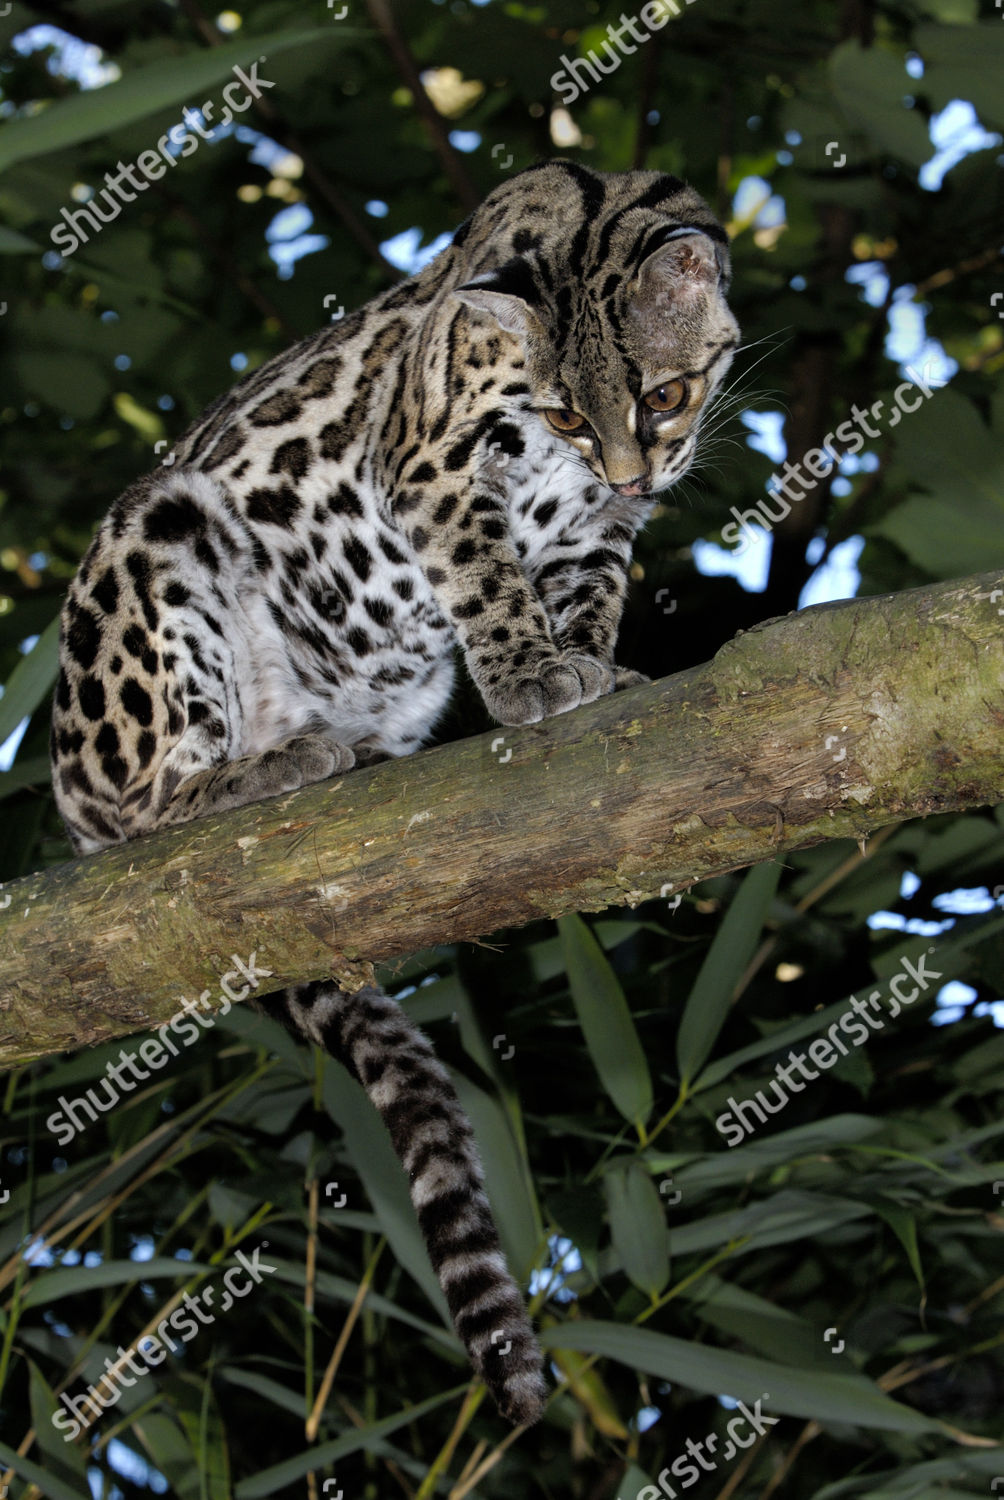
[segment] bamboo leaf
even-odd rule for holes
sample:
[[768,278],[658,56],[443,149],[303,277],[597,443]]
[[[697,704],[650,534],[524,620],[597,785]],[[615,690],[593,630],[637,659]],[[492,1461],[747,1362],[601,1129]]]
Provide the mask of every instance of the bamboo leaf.
[[708,1252],[734,1240],[745,1239],[745,1250],[780,1244],[790,1244],[799,1240],[827,1234],[837,1227],[867,1216],[872,1212],[871,1205],[821,1193],[787,1190],[774,1193],[770,1198],[737,1210],[712,1215],[671,1229],[671,1249],[674,1255]]
[[[134,1416],[130,1426],[155,1466],[168,1480],[172,1493],[180,1498],[189,1495],[194,1487],[198,1496],[198,1458],[178,1425],[168,1417],[152,1410]],[[296,1413],[302,1413],[302,1398]]]
[[58,672],[58,651],[59,619],[58,615],[45,629],[30,651],[17,664],[7,682],[0,703],[0,746],[6,741],[25,717],[31,715],[51,690]]
[[[694,1082],[691,1092],[698,1093],[714,1086],[730,1076],[746,1063],[785,1048],[807,1036],[822,1036],[833,1022],[848,1013],[853,996],[849,995],[825,1008],[769,1031],[757,1041],[711,1062]],[[973,961],[972,949],[989,940],[994,941],[1004,927],[1004,915],[998,913],[954,936],[939,943],[937,950],[941,982],[963,973]],[[905,944],[897,952],[911,953],[913,948]],[[899,956],[891,967],[898,967]]]
[[569,914],[558,919],[564,962],[573,1000],[591,1058],[606,1092],[625,1119],[640,1126],[651,1113],[653,1094],[649,1070],[623,990],[600,946],[580,916]]
[[810,1322],[750,1291],[726,1281],[712,1273],[704,1276],[681,1294],[698,1312],[701,1319],[730,1337],[740,1339],[754,1351],[787,1365],[806,1367],[818,1363],[832,1369],[832,1355],[822,1342],[817,1328]]
[[665,1217],[657,1189],[641,1162],[634,1157],[611,1165],[603,1177],[614,1249],[630,1281],[652,1299],[663,1290],[669,1279],[669,1250]]
[[32,252],[41,253],[43,247],[35,241],[8,226],[0,226],[0,255],[16,254]]
[[43,112],[7,122],[0,145],[0,172],[15,163],[92,140],[172,106],[191,104],[212,88],[227,81],[236,66],[248,68],[260,60],[261,77],[268,78],[267,59],[287,49],[303,46],[338,45],[365,35],[363,31],[330,27],[290,30],[249,37],[208,49],[196,49],[135,69],[118,80],[97,89],[86,90],[49,105]]
[[214,1395],[212,1380],[207,1378],[200,1393],[196,1387],[192,1392],[198,1403],[179,1405],[178,1415],[189,1441],[193,1453],[198,1459],[199,1487],[199,1500],[230,1500],[231,1490],[230,1460],[226,1433]]
[[461,1104],[472,1122],[485,1170],[486,1185],[506,1257],[517,1278],[526,1276],[537,1259],[544,1236],[542,1220],[524,1156],[519,1149],[507,1113],[498,1101],[455,1071],[452,1076]]
[[[745,1182],[780,1165],[822,1153],[831,1153],[842,1146],[848,1148],[881,1132],[882,1122],[869,1116],[846,1114],[832,1116],[823,1121],[800,1126],[769,1136],[754,1135],[742,1144],[694,1160],[681,1167],[667,1161],[664,1169],[673,1171],[674,1181],[684,1192],[686,1202],[694,1189],[706,1190],[732,1183]],[[659,1157],[648,1157],[651,1166],[660,1171]]]
[[919,1287],[922,1293],[926,1291],[923,1269],[920,1257],[915,1216],[898,1205],[880,1199],[873,1204],[877,1214],[887,1222],[903,1246]]
[[697,1075],[712,1049],[729,1010],[735,988],[754,953],[780,877],[781,867],[776,861],[756,866],[746,875],[715,935],[687,1002],[677,1035],[677,1064],[685,1085]]
[[542,1341],[548,1348],[577,1350],[613,1358],[630,1367],[710,1395],[728,1394],[749,1403],[762,1399],[767,1424],[783,1414],[824,1422],[845,1423],[887,1431],[919,1434],[939,1430],[939,1423],[890,1399],[863,1375],[783,1366],[765,1359],[698,1344],[646,1329],[598,1321],[580,1321],[543,1331]]
[[0,772],[0,801],[27,786],[43,786],[51,781],[51,763],[48,755],[16,760],[10,771]]
[[[366,1298],[366,1306],[373,1312],[398,1321],[421,1332],[424,1338],[437,1342],[456,1351],[457,1345],[453,1332],[418,1316],[390,1298],[370,1289]],[[350,1306],[358,1291],[359,1283],[323,1270],[317,1270],[315,1283],[318,1299],[326,1298]],[[293,1285],[301,1296],[303,1287],[303,1266],[297,1263],[285,1263],[273,1256],[277,1269],[276,1279]]]
[[[403,1426],[416,1422],[425,1415],[458,1398],[468,1389],[464,1383],[379,1421],[353,1429],[337,1439],[313,1446],[299,1455],[240,1482],[234,1488],[234,1500],[264,1500],[313,1469],[319,1469],[359,1450],[372,1451],[389,1435]],[[83,1496],[73,1500],[84,1500]]]
[[13,1470],[19,1477],[32,1484],[38,1486],[39,1492],[50,1500],[92,1500],[92,1493],[86,1482],[77,1487],[64,1481],[53,1474],[43,1465],[24,1457],[4,1443],[0,1441],[0,1464]]
[[631,1497],[635,1500],[653,1500],[656,1495],[662,1499],[667,1492],[652,1482],[649,1475],[645,1474],[635,1463],[631,1463],[619,1483],[617,1496]]
[[[233,1385],[252,1391],[278,1410],[287,1412],[295,1418],[302,1419],[303,1409],[303,1394],[292,1390],[278,1382],[257,1372],[224,1366],[219,1372],[221,1379]],[[300,1281],[302,1287],[302,1271]]]
[[209,1272],[213,1268],[190,1260],[157,1258],[145,1261],[114,1260],[93,1266],[82,1265],[37,1272],[23,1297],[23,1308],[45,1306],[64,1297],[114,1286],[121,1286],[163,1278],[185,1280],[200,1272]]
[[[861,1474],[843,1478],[816,1491],[813,1500],[838,1500],[842,1496],[858,1495],[867,1496],[867,1500],[916,1500],[923,1494],[938,1500],[947,1495],[961,1493],[942,1488],[942,1481],[970,1476],[999,1476],[1002,1465],[1002,1451],[996,1446],[992,1451],[963,1450],[946,1457],[898,1467],[892,1472]],[[1000,1491],[984,1486],[983,1493],[993,1496]],[[967,1500],[972,1500],[973,1490],[964,1491]],[[931,1487],[921,1489],[922,1484]]]
[[570,1394],[583,1406],[595,1428],[606,1436],[627,1442],[629,1434],[618,1413],[614,1399],[595,1366],[590,1365],[586,1357],[578,1352],[565,1349],[554,1351],[554,1362],[568,1382]]
[[65,1424],[70,1415],[60,1404],[35,1362],[29,1359],[31,1412],[38,1445],[49,1475],[62,1480],[70,1486],[79,1485],[82,1491],[87,1489],[87,1469],[85,1455],[82,1448],[65,1440],[65,1435],[53,1424],[53,1417],[62,1412]]

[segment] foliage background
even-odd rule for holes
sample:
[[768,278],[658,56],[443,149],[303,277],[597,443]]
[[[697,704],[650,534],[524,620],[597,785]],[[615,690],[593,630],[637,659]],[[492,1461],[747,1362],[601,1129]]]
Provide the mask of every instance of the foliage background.
[[[529,1276],[562,1387],[541,1426],[511,1442],[495,1414],[471,1398],[388,1146],[355,1085],[240,1007],[62,1152],[44,1124],[60,1097],[83,1093],[118,1046],[22,1068],[4,1079],[0,1457],[19,1456],[11,1495],[255,1495],[633,1497],[694,1440],[723,1432],[729,1398],[758,1398],[780,1420],[752,1449],[700,1477],[697,1496],[984,1496],[1004,1472],[1002,1330],[1002,816],[990,810],[907,825],[859,849],[837,843],[695,889],[673,913],[665,905],[508,933],[487,947],[439,950],[387,976],[434,1037],[473,1112],[511,1262]],[[990,0],[697,0],[561,116],[549,80],[562,59],[598,47],[620,9],[604,0],[349,2],[257,0],[218,18],[194,0],[86,0],[14,5],[0,21],[0,368],[0,674],[0,742],[30,720],[0,779],[0,878],[67,858],[44,763],[55,617],[68,579],[107,503],[231,381],[395,275],[378,246],[410,232],[427,247],[507,172],[561,151],[605,170],[641,165],[685,173],[729,222],[734,239],[734,304],[746,337],[734,399],[700,473],[669,497],[641,541],[619,659],[657,676],[707,658],[740,627],[796,607],[816,566],[858,536],[861,593],[895,590],[1004,563],[1004,279],[1001,274],[1004,20]],[[702,571],[730,509],[754,506],[773,465],[736,413],[797,455],[898,384],[895,329],[910,319],[955,365],[949,386],[808,495],[773,536],[765,589]],[[745,1145],[729,1151],[712,1123],[731,1095],[748,1097],[792,1046],[833,1019],[814,1013],[870,988],[931,945],[945,983],[803,1093]],[[263,1238],[279,1270],[244,1304],[125,1394],[85,1440],[65,1444],[49,1422],[56,1395],[96,1380],[105,1357]],[[198,150],[65,263],[48,242],[57,215],[225,84],[232,64],[261,58],[267,102]],[[953,100],[970,101],[988,133],[937,181],[930,125]],[[470,698],[459,702],[444,737],[481,727]],[[315,1435],[304,1424],[335,1363]],[[542,1272],[573,1244],[565,1275]]]

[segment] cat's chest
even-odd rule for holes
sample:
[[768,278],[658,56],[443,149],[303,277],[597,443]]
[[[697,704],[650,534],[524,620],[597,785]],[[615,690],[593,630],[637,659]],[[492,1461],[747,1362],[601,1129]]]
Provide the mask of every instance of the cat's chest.
[[563,536],[571,536],[584,519],[601,512],[609,494],[588,470],[583,459],[564,442],[547,432],[538,416],[531,412],[521,429],[525,452],[519,457],[505,460],[509,532],[524,567],[529,567],[554,548]]
[[310,716],[324,721],[342,742],[357,745],[363,741],[389,754],[410,753],[426,736],[448,700],[453,681],[452,632],[415,558],[387,519],[381,495],[369,483],[319,475],[299,488],[301,511],[297,522],[281,533],[258,527],[261,566],[256,586],[241,604],[254,645],[257,678],[256,739],[273,741],[277,725],[292,732]]

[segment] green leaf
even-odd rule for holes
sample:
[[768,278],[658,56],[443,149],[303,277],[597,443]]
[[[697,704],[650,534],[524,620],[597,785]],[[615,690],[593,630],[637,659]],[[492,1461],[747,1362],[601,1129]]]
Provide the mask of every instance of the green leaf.
[[58,671],[59,618],[57,615],[44,630],[32,649],[18,662],[6,684],[0,703],[0,744],[4,743],[25,717],[33,713],[53,687]]
[[976,493],[970,492],[963,510],[953,506],[950,494],[939,493],[937,497],[915,496],[898,505],[871,531],[895,542],[909,559],[935,578],[964,576],[984,567],[989,568],[1004,564],[1004,514]]
[[[979,0],[921,0],[921,10],[928,15],[935,17],[944,26],[973,25],[979,18]],[[916,39],[917,33],[913,33]]]
[[823,1343],[817,1328],[807,1320],[771,1303],[765,1298],[711,1274],[703,1277],[681,1294],[694,1307],[700,1318],[731,1338],[738,1338],[757,1352],[786,1364],[807,1367],[817,1363],[831,1370],[833,1356]]
[[[367,1292],[366,1305],[371,1311],[400,1322],[421,1332],[423,1337],[455,1352],[458,1348],[454,1332],[420,1317],[390,1298],[371,1289]],[[358,1282],[323,1270],[314,1272],[318,1300],[325,1298],[339,1304],[350,1306],[358,1292]],[[302,1301],[304,1278],[303,1263],[284,1261],[270,1253],[270,1262],[276,1266],[275,1281],[287,1283]]]
[[64,1297],[113,1286],[124,1286],[161,1278],[173,1279],[182,1282],[201,1272],[208,1272],[213,1268],[193,1261],[156,1258],[143,1262],[114,1260],[91,1266],[79,1266],[44,1270],[35,1274],[22,1299],[22,1308],[43,1307]]
[[4,1468],[9,1468],[25,1481],[38,1486],[39,1492],[50,1500],[92,1500],[92,1492],[85,1480],[78,1487],[64,1481],[56,1476],[44,1465],[36,1463],[21,1455],[4,1443],[0,1441],[0,1461]]
[[862,1495],[868,1500],[923,1500],[942,1500],[946,1496],[964,1496],[964,1500],[971,1500],[975,1493],[993,1496],[1000,1492],[983,1485],[980,1491],[949,1491],[938,1482],[970,1476],[1000,1476],[1002,1455],[999,1446],[992,1450],[980,1452],[971,1450],[955,1451],[946,1457],[908,1465],[898,1464],[895,1470],[862,1474],[828,1484],[816,1491],[813,1500],[834,1500],[847,1495]]
[[[236,65],[248,69],[260,59],[259,78],[270,82],[267,59],[289,48],[304,46],[339,45],[367,34],[357,29],[331,27],[290,30],[259,36],[249,36],[212,48],[198,48],[133,70],[119,80],[96,89],[86,90],[51,104],[39,113],[6,122],[0,142],[0,171],[24,160],[92,140],[171,106],[181,107],[205,96],[206,91],[227,82]],[[248,97],[248,90],[241,85],[238,97]]]
[[830,80],[836,100],[853,128],[862,131],[880,151],[896,156],[918,168],[931,157],[932,149],[927,129],[920,112],[904,106],[905,80],[902,52],[889,50],[878,42],[866,48],[855,41],[846,41],[835,48],[829,59]]
[[669,1259],[666,1223],[662,1204],[654,1183],[639,1160],[631,1158],[608,1167],[603,1177],[614,1249],[628,1277],[637,1288],[653,1299],[665,1288],[669,1278]]
[[687,1341],[650,1330],[599,1321],[582,1320],[542,1331],[541,1340],[546,1348],[568,1348],[613,1358],[628,1366],[693,1390],[713,1395],[727,1394],[750,1403],[761,1398],[766,1419],[779,1413],[823,1422],[845,1423],[892,1432],[920,1434],[940,1430],[937,1422],[888,1398],[866,1377],[841,1371],[830,1372],[784,1366],[765,1359]]
[[[132,1417],[131,1429],[154,1465],[168,1479],[172,1494],[180,1499],[194,1492],[198,1497],[199,1459],[176,1422],[156,1411],[147,1411]],[[302,1397],[295,1415],[302,1416]]]
[[64,1413],[64,1426],[70,1415],[60,1403],[34,1361],[29,1360],[31,1413],[37,1442],[49,1474],[71,1485],[79,1485],[83,1491],[87,1486],[87,1466],[84,1450],[77,1444],[66,1441],[64,1432],[53,1424],[53,1415]]
[[141,438],[153,445],[163,437],[164,428],[162,420],[159,416],[145,408],[126,391],[119,391],[112,397],[112,405],[118,417],[124,422],[133,427]]
[[580,916],[569,913],[558,920],[565,967],[573,1000],[591,1058],[606,1092],[626,1120],[640,1126],[650,1115],[653,1099],[651,1079],[646,1061],[623,990],[600,946]]
[[544,1238],[543,1225],[532,1182],[527,1173],[525,1156],[517,1145],[507,1112],[497,1100],[456,1071],[451,1074],[461,1103],[472,1123],[485,1171],[486,1187],[507,1259],[518,1280],[525,1277],[537,1261]]
[[10,771],[0,773],[0,801],[26,786],[43,786],[51,781],[51,763],[48,756],[34,756],[21,760],[16,759]]
[[781,1190],[767,1199],[672,1228],[670,1244],[674,1255],[709,1252],[736,1240],[744,1239],[743,1252],[780,1244],[791,1245],[801,1240],[828,1235],[835,1229],[872,1214],[871,1205],[836,1196],[792,1190]]
[[953,99],[960,98],[971,101],[984,125],[1004,125],[1004,93],[999,86],[1004,70],[1004,33],[999,10],[988,12],[986,19],[974,26],[942,25],[929,24],[917,28],[914,34],[914,46],[925,62],[924,89],[935,110],[940,110]]
[[329,1442],[317,1444],[298,1455],[238,1483],[234,1489],[234,1500],[264,1500],[313,1469],[319,1469],[359,1450],[374,1451],[384,1438],[405,1425],[417,1422],[427,1414],[463,1395],[468,1388],[465,1383],[371,1424],[354,1428],[339,1438]]
[[198,1458],[199,1500],[229,1500],[232,1493],[229,1452],[226,1432],[213,1391],[212,1380],[207,1378],[200,1391],[196,1386],[190,1391],[199,1404],[179,1404],[178,1415],[194,1455]]
[[[252,1371],[225,1366],[218,1371],[219,1378],[231,1384],[252,1391],[278,1410],[287,1412],[296,1419],[302,1420],[304,1403],[303,1392],[294,1391],[274,1380]],[[371,1293],[367,1298],[367,1306],[372,1306]],[[300,1285],[302,1291],[302,1267]],[[358,1291],[358,1287],[353,1287],[353,1292]],[[347,1301],[353,1301],[351,1295]]]
[[841,1147],[849,1147],[883,1130],[882,1122],[868,1115],[842,1114],[766,1136],[755,1135],[725,1152],[718,1151],[673,1169],[675,1182],[684,1194],[683,1203],[687,1203],[693,1190],[707,1190],[733,1183],[750,1183],[759,1175],[773,1171],[777,1166],[822,1153],[831,1154]]
[[600,1280],[599,1244],[603,1221],[604,1201],[597,1183],[578,1182],[566,1189],[548,1193],[547,1207],[557,1226],[572,1242],[581,1257],[584,1268],[597,1284]]
[[920,1259],[915,1216],[899,1206],[880,1199],[873,1204],[876,1213],[888,1223],[905,1249],[910,1264],[922,1293],[926,1291],[922,1264]]
[[76,419],[94,418],[102,409],[110,389],[109,380],[95,357],[70,350],[59,351],[21,346],[15,351],[11,361],[11,369],[25,391],[48,407]]
[[755,866],[745,877],[715,935],[687,1002],[677,1035],[677,1063],[684,1085],[697,1075],[712,1049],[729,1010],[735,989],[756,949],[780,877],[781,867],[776,861]]
[[[850,1012],[851,995],[823,1009],[782,1026],[771,1028],[761,1039],[711,1063],[695,1082],[692,1092],[698,1093],[719,1084],[746,1063],[783,1049],[807,1036],[823,1036],[831,1025]],[[970,950],[982,943],[994,940],[1002,919],[991,916],[982,927],[973,927],[956,937],[942,939],[937,945],[937,960],[941,974],[941,983],[966,972],[966,966],[973,962]],[[899,966],[901,953],[913,954],[919,945],[909,940],[891,958],[876,959],[876,970],[882,962],[890,973]]]
[[40,254],[43,247],[33,240],[8,226],[0,226],[0,255],[16,254],[31,252]]
[[650,1496],[645,1491],[654,1492],[661,1500],[667,1493],[658,1486],[654,1484],[649,1475],[643,1472],[635,1463],[631,1463],[618,1484],[618,1496],[632,1497],[636,1500],[650,1500]]
[[922,415],[904,418],[897,456],[915,483],[931,495],[913,496],[894,509],[871,530],[896,542],[910,558],[937,579],[984,571],[1004,562],[1004,440],[982,420],[973,403],[954,389],[943,389],[924,403]]

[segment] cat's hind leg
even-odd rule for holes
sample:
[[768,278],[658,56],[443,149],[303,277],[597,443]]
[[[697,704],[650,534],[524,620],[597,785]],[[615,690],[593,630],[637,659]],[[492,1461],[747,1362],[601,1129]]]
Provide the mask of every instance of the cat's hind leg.
[[65,603],[52,739],[55,795],[77,849],[82,853],[162,827],[292,790],[349,769],[355,763],[352,749],[325,733],[305,732],[306,710],[295,723],[261,711],[269,689],[261,664],[269,657],[265,626],[253,627],[245,605],[257,575],[253,538],[223,488],[206,474],[183,469],[141,481],[117,502],[91,547]]

